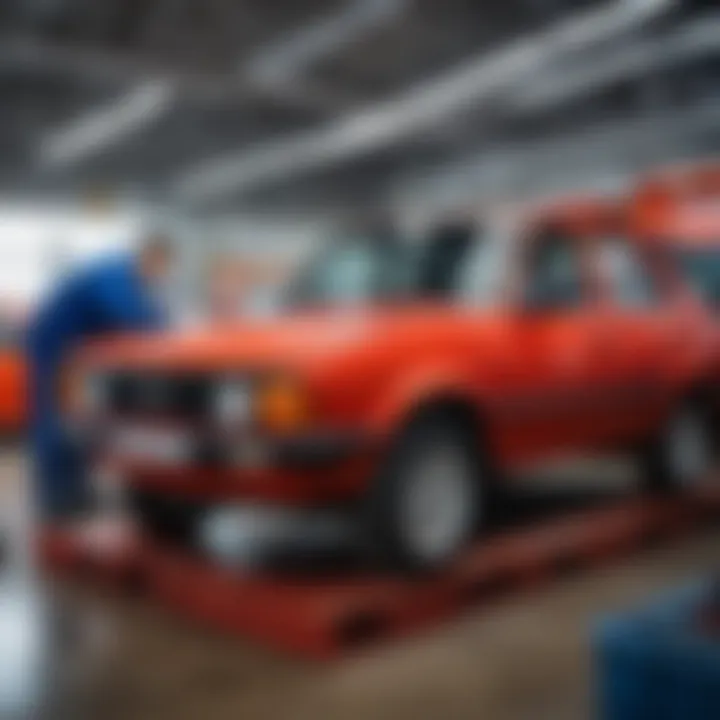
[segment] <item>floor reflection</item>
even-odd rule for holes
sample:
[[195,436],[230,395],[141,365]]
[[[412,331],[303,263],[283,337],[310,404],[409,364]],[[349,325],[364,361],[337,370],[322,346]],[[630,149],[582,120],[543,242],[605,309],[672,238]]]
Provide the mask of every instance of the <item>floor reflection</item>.
[[89,713],[105,663],[109,660],[113,644],[109,618],[100,613],[96,606],[76,597],[70,599],[59,590],[38,583],[31,578],[14,576],[6,572],[0,583],[0,720],[58,720],[62,718],[79,719]]

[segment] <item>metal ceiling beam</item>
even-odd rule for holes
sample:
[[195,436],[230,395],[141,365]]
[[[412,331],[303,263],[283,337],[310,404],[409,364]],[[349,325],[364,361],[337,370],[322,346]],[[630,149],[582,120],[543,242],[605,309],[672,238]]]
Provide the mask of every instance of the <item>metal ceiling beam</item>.
[[409,6],[411,0],[350,0],[335,13],[319,19],[260,49],[240,70],[250,77],[261,83],[273,84],[291,81],[318,61],[334,54],[357,40],[362,36],[397,19]]
[[567,100],[581,98],[621,80],[641,78],[648,73],[669,68],[680,62],[690,61],[720,51],[720,12],[685,24],[669,35],[632,43],[623,48],[612,48],[602,56],[593,58],[589,62],[556,68],[529,83],[518,86],[506,97],[508,108],[515,112],[530,112],[557,105]]
[[70,76],[90,85],[106,89],[108,82],[129,88],[142,84],[150,78],[173,85],[183,101],[199,105],[222,102],[229,99],[266,97],[291,106],[335,110],[346,100],[338,92],[309,87],[304,81],[275,86],[254,81],[240,75],[219,76],[215,74],[184,72],[144,58],[140,59],[106,52],[46,43],[30,38],[8,38],[0,35],[0,70],[40,72],[45,76],[52,72],[61,77]]
[[[407,0],[352,0],[338,13],[306,26],[287,38],[266,48],[246,65],[240,65],[238,74],[248,85],[257,86],[258,91],[295,99],[312,100],[319,94],[316,88],[296,84],[297,77],[307,66],[354,40],[362,34],[395,17],[407,6]],[[181,86],[174,78],[160,75],[150,80],[143,81],[103,106],[90,109],[60,128],[53,130],[40,144],[40,161],[55,167],[79,162],[114,144],[119,143],[162,118],[181,98]],[[236,93],[240,83],[234,83]]]
[[176,90],[172,83],[162,80],[141,83],[127,93],[105,105],[83,114],[63,127],[49,134],[41,140],[39,147],[40,158],[45,165],[53,167],[61,166],[80,161],[99,152],[111,144],[117,143],[138,130],[154,122],[168,111],[176,100]]
[[479,152],[472,157],[451,163],[422,178],[399,183],[393,194],[395,207],[459,205],[466,202],[512,197],[517,194],[518,185],[536,185],[539,179],[548,186],[581,172],[592,171],[603,175],[623,170],[633,170],[633,165],[679,151],[684,143],[718,127],[720,120],[720,103],[714,100],[659,116],[655,113],[627,118],[619,118],[553,141],[546,139],[497,147],[492,152]]
[[[713,13],[696,20],[692,20],[660,36],[637,40],[620,47],[614,45],[574,61],[554,64],[527,82],[521,82],[508,87],[493,105],[494,118],[531,116],[545,110],[556,109],[568,102],[581,100],[623,81],[637,81],[646,78],[657,78],[659,73],[682,63],[708,57],[720,52],[720,13]],[[439,129],[437,135],[444,143],[451,137],[455,140],[466,137],[469,131],[476,138],[483,129],[473,117],[471,125],[466,118],[456,126],[451,124]]]
[[226,195],[241,192],[263,183],[343,161],[403,141],[409,136],[425,132],[471,105],[491,96],[503,87],[520,80],[526,74],[546,66],[569,54],[615,37],[645,23],[671,7],[674,0],[618,0],[607,6],[580,13],[545,30],[515,41],[492,53],[484,52],[443,75],[417,85],[393,100],[368,107],[356,113],[350,113],[318,130],[299,133],[248,151],[243,148],[238,152],[209,160],[183,173],[172,187],[172,192],[185,202],[203,202]]
[[[504,110],[513,113],[532,113],[585,97],[620,80],[643,78],[647,73],[661,71],[679,63],[705,57],[720,50],[720,12],[686,23],[670,34],[637,42],[622,49],[610,48],[603,55],[593,57],[589,62],[556,68],[529,83],[517,85],[504,98]],[[578,141],[543,141],[542,145],[507,147],[463,161],[441,171],[432,172],[424,179],[413,181],[420,187],[427,186],[423,196],[427,201],[449,194],[459,194],[470,189],[471,193],[488,191],[488,187],[477,187],[474,177],[481,168],[483,177],[490,178],[495,190],[501,189],[505,180],[517,171],[520,162],[527,169],[544,147],[551,158],[563,157],[565,166],[573,163],[568,160],[570,147],[585,146],[596,131],[580,135]],[[704,126],[715,121],[717,114],[715,104],[685,114],[645,118],[629,123],[631,141],[624,146],[628,152],[668,129],[671,124],[676,135],[681,131],[675,127],[679,119]],[[615,143],[621,137],[622,123],[615,125]],[[608,141],[603,156],[614,153],[613,142]],[[539,173],[544,176],[552,169],[546,165]]]
[[[9,70],[53,72],[78,78],[86,82],[128,82],[142,77],[148,70],[148,63],[125,56],[106,52],[79,48],[39,40],[35,37],[10,35],[0,35],[0,69]],[[172,74],[166,70],[154,66],[153,75]]]

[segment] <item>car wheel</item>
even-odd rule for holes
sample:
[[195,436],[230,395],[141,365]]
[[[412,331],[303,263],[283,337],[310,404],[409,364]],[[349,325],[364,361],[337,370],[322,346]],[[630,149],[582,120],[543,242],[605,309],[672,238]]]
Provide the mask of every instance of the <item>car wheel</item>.
[[643,478],[645,489],[652,491],[679,491],[691,488],[706,478],[712,467],[714,457],[712,434],[708,414],[699,402],[685,404],[671,416],[660,435],[646,452],[643,461]]
[[451,416],[441,413],[415,421],[401,437],[374,483],[368,498],[363,527],[365,545],[374,560],[386,568],[410,571],[425,571],[440,568],[451,560],[473,537],[484,514],[483,479],[480,458],[470,430]]

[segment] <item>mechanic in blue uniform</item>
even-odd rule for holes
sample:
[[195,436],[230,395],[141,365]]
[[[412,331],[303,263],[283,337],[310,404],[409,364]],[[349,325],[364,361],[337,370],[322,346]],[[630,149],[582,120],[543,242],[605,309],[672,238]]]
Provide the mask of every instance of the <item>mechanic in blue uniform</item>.
[[158,330],[166,323],[166,314],[159,296],[174,259],[170,238],[161,233],[153,233],[146,238],[137,252],[101,260],[64,279],[40,306],[29,327],[28,350],[30,369],[30,438],[34,464],[34,495],[39,521],[60,522],[80,517],[90,507],[90,494],[82,454],[63,429],[60,410],[59,381],[62,366],[69,353],[88,340],[117,332]]

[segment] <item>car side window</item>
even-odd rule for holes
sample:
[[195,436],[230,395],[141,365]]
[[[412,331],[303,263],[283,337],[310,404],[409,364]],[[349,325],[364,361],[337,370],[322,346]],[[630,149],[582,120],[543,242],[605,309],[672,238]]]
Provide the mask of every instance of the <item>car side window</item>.
[[487,307],[499,303],[507,291],[509,267],[511,260],[508,232],[503,226],[490,226],[477,231],[474,240],[473,246],[461,270],[458,285],[458,296],[476,306]]
[[607,285],[616,303],[624,307],[644,307],[651,306],[657,303],[659,299],[659,289],[649,269],[636,249],[626,242],[619,239],[605,240],[600,245],[600,265]]
[[448,298],[456,293],[462,277],[463,271],[472,255],[476,242],[477,231],[473,225],[465,222],[457,222],[435,228],[424,242],[417,259],[417,293],[424,298]]
[[577,242],[571,237],[553,233],[547,233],[534,240],[529,250],[526,277],[525,299],[528,304],[540,308],[561,310],[575,308],[584,302],[584,282],[581,258]]

